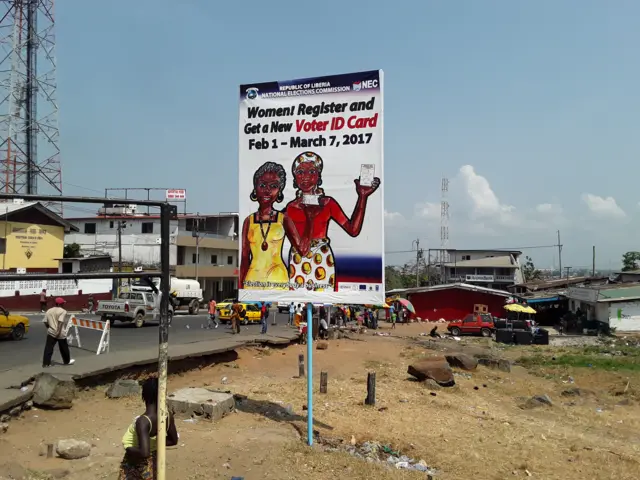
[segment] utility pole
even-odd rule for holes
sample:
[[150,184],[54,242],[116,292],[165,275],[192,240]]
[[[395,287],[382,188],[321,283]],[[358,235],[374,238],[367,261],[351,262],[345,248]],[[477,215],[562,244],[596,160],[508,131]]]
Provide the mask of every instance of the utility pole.
[[[126,221],[120,221],[119,219],[117,226],[117,233],[118,255],[118,272],[121,273],[122,271],[122,231],[126,226]],[[119,296],[122,284],[122,279],[118,279],[118,294]]]
[[566,273],[566,277],[567,281],[569,279],[569,275],[570,271],[572,268],[573,267],[568,266],[566,268],[565,266]]
[[416,247],[416,287],[420,286],[419,278],[420,270],[420,260],[422,256],[423,251],[419,247],[420,240],[416,239],[413,243],[415,243]]
[[196,245],[196,252],[195,273],[195,279],[197,283],[198,281],[198,277],[199,255],[199,211],[196,215],[195,224],[194,228],[192,232],[192,236],[195,237]]
[[596,248],[594,244],[592,252],[592,277],[595,277],[595,266],[596,252]]
[[559,274],[560,280],[562,277],[562,269],[563,271],[562,264],[562,246],[560,236],[560,232],[558,229],[557,233],[558,243],[557,245],[558,249],[559,269]]

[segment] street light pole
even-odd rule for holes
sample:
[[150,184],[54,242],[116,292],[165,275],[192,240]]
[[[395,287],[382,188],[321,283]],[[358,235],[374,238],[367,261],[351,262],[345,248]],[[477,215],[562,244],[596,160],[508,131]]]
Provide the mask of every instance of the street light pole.
[[[117,232],[118,254],[118,272],[122,274],[122,229],[126,227],[126,221],[122,221],[118,220]],[[118,287],[117,292],[119,297],[122,284],[122,279],[118,279]]]
[[192,233],[196,240],[196,252],[195,273],[195,278],[196,282],[198,282],[198,278],[199,256],[199,213],[200,212],[196,213],[195,225],[194,229]]

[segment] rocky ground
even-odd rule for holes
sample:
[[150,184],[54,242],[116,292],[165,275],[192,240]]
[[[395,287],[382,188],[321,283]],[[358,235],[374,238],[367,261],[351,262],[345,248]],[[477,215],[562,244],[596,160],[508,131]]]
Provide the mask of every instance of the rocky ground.
[[[298,375],[298,355],[305,352],[306,346],[292,346],[284,349],[254,348],[242,349],[236,362],[208,365],[170,378],[170,391],[191,387],[230,392],[236,396],[236,411],[214,422],[201,415],[178,417],[179,446],[168,451],[168,478],[181,480],[210,479],[319,479],[336,478],[365,479],[503,479],[507,478],[572,479],[635,479],[640,468],[640,360],[637,344],[628,338],[582,347],[500,347],[485,339],[433,339],[419,335],[431,329],[424,325],[409,325],[386,331],[392,335],[353,334],[351,339],[329,340],[327,350],[314,350],[315,416],[315,447],[306,448],[306,381]],[[135,383],[125,382],[117,387],[99,387],[80,392],[71,409],[51,411],[35,407],[14,413],[0,430],[0,479],[115,479],[123,451],[120,442],[126,427],[142,409]],[[364,405],[368,372],[376,372],[376,405]],[[327,394],[318,393],[320,371],[328,373]],[[54,445],[53,458],[47,458],[47,444]],[[129,391],[137,396],[121,397]]]

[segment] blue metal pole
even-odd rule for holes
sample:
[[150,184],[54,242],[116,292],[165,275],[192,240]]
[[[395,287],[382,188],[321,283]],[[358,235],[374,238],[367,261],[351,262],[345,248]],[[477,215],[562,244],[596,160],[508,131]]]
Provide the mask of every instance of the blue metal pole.
[[313,353],[313,328],[312,307],[312,303],[308,303],[307,306],[307,398],[308,423],[307,427],[308,431],[308,445],[313,446],[313,361],[312,357]]

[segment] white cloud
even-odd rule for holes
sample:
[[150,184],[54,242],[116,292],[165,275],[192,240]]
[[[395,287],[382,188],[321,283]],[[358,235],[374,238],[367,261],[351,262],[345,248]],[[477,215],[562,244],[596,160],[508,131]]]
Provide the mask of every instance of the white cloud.
[[384,217],[386,222],[395,222],[404,220],[404,216],[401,213],[397,212],[392,212],[385,210],[384,211]]
[[614,198],[610,196],[608,197],[603,197],[596,195],[586,193],[581,196],[583,202],[587,205],[588,209],[595,215],[600,217],[619,218],[627,217],[625,211],[619,206]]
[[564,211],[560,205],[548,203],[544,203],[537,205],[535,209],[537,213],[544,214],[557,215],[562,213]]
[[474,217],[492,217],[500,223],[514,222],[515,218],[515,207],[510,205],[501,203],[485,177],[477,174],[473,166],[469,165],[465,165],[460,168],[460,176],[465,189],[465,192],[472,204],[472,212]]
[[414,212],[417,217],[424,218],[430,220],[441,219],[441,205],[433,202],[425,202],[416,204],[414,208]]

